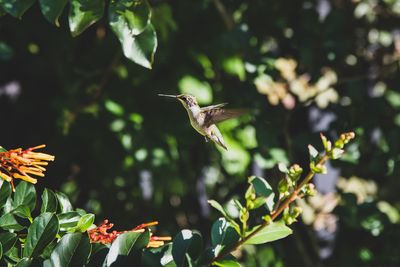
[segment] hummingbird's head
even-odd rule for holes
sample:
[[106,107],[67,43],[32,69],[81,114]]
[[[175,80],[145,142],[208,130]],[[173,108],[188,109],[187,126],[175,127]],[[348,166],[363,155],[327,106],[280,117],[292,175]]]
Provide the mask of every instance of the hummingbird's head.
[[193,106],[197,106],[198,105],[195,97],[191,95],[185,94],[180,94],[182,95],[178,95],[177,98],[185,107],[189,108]]

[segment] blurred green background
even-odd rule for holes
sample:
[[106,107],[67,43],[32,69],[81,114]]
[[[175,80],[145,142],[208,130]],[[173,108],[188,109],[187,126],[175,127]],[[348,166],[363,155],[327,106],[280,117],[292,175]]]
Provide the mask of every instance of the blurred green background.
[[[344,159],[329,166],[329,175],[315,178],[320,195],[301,203],[305,211],[302,220],[293,226],[294,234],[281,241],[256,247],[245,247],[239,259],[246,266],[400,266],[400,229],[399,225],[400,189],[400,1],[393,0],[243,1],[223,0],[173,1],[151,0],[152,20],[158,35],[158,46],[152,71],[124,59],[120,44],[104,18],[75,39],[69,33],[66,12],[61,16],[59,29],[44,20],[37,3],[19,20],[7,15],[0,18],[0,85],[1,145],[6,148],[29,147],[43,143],[48,145],[46,152],[56,155],[56,162],[49,167],[46,178],[39,180],[38,188],[47,187],[65,192],[76,205],[96,214],[99,223],[104,217],[115,223],[117,229],[128,229],[143,222],[158,220],[157,234],[174,236],[182,228],[199,229],[207,241],[212,221],[219,215],[207,205],[207,199],[215,199],[223,203],[244,192],[249,174],[263,176],[272,184],[276,184],[281,175],[277,167],[278,162],[308,164],[307,144],[319,145],[319,131],[333,138],[345,131],[355,131],[358,137],[349,147]],[[220,124],[229,151],[223,151],[208,143],[191,128],[185,111],[177,101],[158,97],[158,93],[174,94],[187,93],[195,95],[201,106],[225,102],[234,108],[250,108],[251,114]]]

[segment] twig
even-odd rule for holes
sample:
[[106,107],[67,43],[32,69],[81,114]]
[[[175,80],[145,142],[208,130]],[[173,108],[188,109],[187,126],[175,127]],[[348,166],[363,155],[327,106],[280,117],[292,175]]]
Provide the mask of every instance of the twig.
[[232,17],[228,12],[225,7],[220,0],[213,0],[213,2],[216,8],[223,20],[225,25],[228,30],[232,30],[234,27],[234,22]]

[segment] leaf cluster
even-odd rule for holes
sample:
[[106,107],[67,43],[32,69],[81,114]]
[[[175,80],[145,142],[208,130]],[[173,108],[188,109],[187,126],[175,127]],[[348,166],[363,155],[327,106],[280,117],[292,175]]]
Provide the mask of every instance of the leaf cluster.
[[[108,23],[120,42],[125,56],[134,62],[146,68],[151,68],[157,46],[157,38],[155,30],[151,22],[151,10],[150,6],[146,0],[113,0],[109,2],[108,11],[105,10],[106,4],[106,0],[40,0],[39,2],[41,11],[44,17],[51,23],[59,27],[60,25],[59,19],[69,1],[69,5],[68,20],[70,31],[74,38],[81,34],[92,25],[97,22],[103,17],[106,11],[108,14]],[[16,1],[14,0],[0,0],[0,16],[7,13],[14,17],[21,19],[24,14],[35,2],[31,0]]]

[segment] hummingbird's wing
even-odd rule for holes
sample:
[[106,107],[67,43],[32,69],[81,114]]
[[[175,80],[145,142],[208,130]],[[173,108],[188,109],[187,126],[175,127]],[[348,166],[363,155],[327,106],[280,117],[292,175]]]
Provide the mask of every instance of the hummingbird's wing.
[[202,112],[207,112],[214,109],[218,109],[223,107],[227,105],[229,103],[223,103],[219,104],[209,106],[203,107],[201,109]]
[[224,109],[220,107],[222,107],[226,105],[227,104],[218,104],[220,105],[211,106],[203,108],[201,110],[204,114],[205,119],[204,121],[205,125],[209,125],[218,123],[228,119],[234,118],[242,115],[248,112],[246,110],[238,109]]

